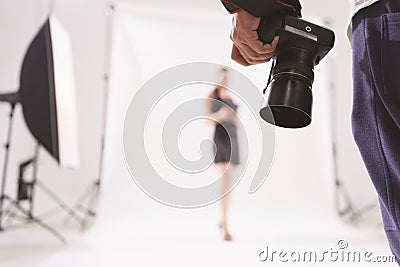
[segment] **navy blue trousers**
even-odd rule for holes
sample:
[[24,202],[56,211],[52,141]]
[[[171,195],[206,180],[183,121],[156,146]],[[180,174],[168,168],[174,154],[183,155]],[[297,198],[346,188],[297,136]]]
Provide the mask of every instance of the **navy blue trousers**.
[[392,251],[400,263],[400,233],[399,229],[400,215],[400,0],[382,0],[358,12],[353,19],[353,34],[352,38],[353,54],[353,72],[354,92],[352,118],[353,134],[367,169],[378,194],[385,230]]

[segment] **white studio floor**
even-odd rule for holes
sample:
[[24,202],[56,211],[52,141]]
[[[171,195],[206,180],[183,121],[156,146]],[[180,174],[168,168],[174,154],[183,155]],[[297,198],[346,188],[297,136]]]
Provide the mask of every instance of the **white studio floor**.
[[[378,255],[390,255],[384,235],[380,228],[378,221],[358,228],[347,225],[325,211],[305,212],[303,216],[298,216],[292,211],[277,213],[277,211],[265,212],[241,208],[240,194],[233,197],[230,220],[231,230],[234,240],[229,243],[222,241],[222,236],[217,226],[219,210],[218,203],[198,210],[182,210],[165,207],[152,200],[148,200],[146,196],[138,197],[147,209],[141,209],[142,205],[126,205],[130,195],[121,192],[120,198],[105,189],[101,203],[100,217],[90,230],[82,233],[72,227],[60,229],[70,239],[66,245],[62,245],[50,235],[36,226],[30,226],[26,228],[0,234],[0,267],[21,267],[25,266],[40,267],[57,267],[162,266],[284,266],[309,266],[309,263],[297,263],[261,262],[258,258],[259,253],[268,246],[272,250],[301,251],[329,251],[338,247],[337,242],[342,239],[347,240],[350,251],[368,251]],[[346,263],[325,261],[322,266],[360,266],[366,263]],[[398,266],[393,263],[368,263],[368,266]]]
[[[234,241],[227,243],[222,240],[214,220],[201,221],[182,216],[173,219],[169,218],[162,221],[143,221],[132,216],[123,221],[99,223],[91,230],[81,235],[70,238],[68,244],[62,245],[56,242],[52,237],[35,227],[3,234],[0,240],[0,267],[12,267],[33,266],[38,267],[59,266],[93,267],[112,266],[173,266],[222,266],[258,266],[267,265],[271,266],[286,265],[282,263],[259,262],[258,255],[267,245],[274,249],[323,251],[337,248],[336,241],[345,236],[349,244],[349,249],[356,250],[370,251],[377,255],[390,255],[384,237],[380,231],[369,229],[360,232],[336,222],[325,222],[323,227],[314,222],[305,227],[305,221],[285,225],[274,220],[250,220],[249,218],[231,223]],[[347,266],[360,265],[360,263],[334,263],[324,262],[322,266]],[[394,263],[378,264],[369,263],[368,266],[398,266]],[[306,266],[310,264],[288,264]]]
[[[33,225],[23,229],[0,233],[0,267],[80,267],[183,266],[298,266],[309,266],[310,263],[301,263],[260,262],[259,255],[267,246],[271,250],[293,252],[315,251],[321,254],[326,251],[338,250],[338,240],[348,241],[348,251],[371,252],[375,255],[391,255],[376,211],[371,213],[367,222],[357,227],[348,225],[338,219],[335,213],[332,190],[330,184],[323,176],[323,172],[310,171],[307,166],[286,167],[286,162],[296,162],[297,153],[277,153],[276,162],[265,184],[253,195],[247,194],[250,179],[245,179],[233,190],[229,214],[229,223],[233,241],[229,243],[222,240],[222,234],[218,228],[220,212],[218,203],[202,208],[193,210],[172,208],[162,205],[150,198],[137,187],[128,173],[120,154],[116,153],[105,173],[97,220],[91,228],[82,234],[73,226],[62,226],[58,227],[68,239],[68,243],[63,245],[48,233]],[[326,260],[318,266],[366,266],[365,262],[356,263],[331,262]],[[367,266],[398,266],[394,263],[368,263]]]
[[[252,196],[247,193],[250,179],[244,180],[233,190],[229,214],[229,220],[233,241],[229,243],[222,240],[222,234],[218,228],[218,224],[220,212],[218,203],[203,208],[191,210],[167,207],[155,201],[139,190],[128,173],[121,160],[116,157],[105,173],[105,177],[97,220],[91,228],[82,234],[72,226],[58,227],[68,239],[68,243],[63,245],[51,235],[36,226],[0,233],[0,267],[84,267],[181,266],[309,266],[310,263],[301,263],[260,262],[259,255],[267,246],[270,250],[294,252],[315,251],[319,253],[326,251],[338,250],[338,240],[347,240],[349,251],[371,252],[375,255],[391,255],[376,211],[372,212],[368,222],[359,227],[351,226],[339,220],[335,214],[330,187],[324,186],[324,179],[305,168],[285,168],[285,162],[296,162],[289,158],[297,155],[278,153],[276,163],[263,187]],[[326,266],[365,266],[365,262],[360,263],[326,262],[317,265]],[[394,263],[368,263],[367,266],[398,266]]]

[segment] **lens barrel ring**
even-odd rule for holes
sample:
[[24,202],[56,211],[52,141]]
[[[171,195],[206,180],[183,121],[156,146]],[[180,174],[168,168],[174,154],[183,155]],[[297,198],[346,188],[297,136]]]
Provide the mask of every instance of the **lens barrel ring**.
[[273,79],[278,79],[283,78],[285,77],[281,77],[285,75],[293,76],[297,76],[307,80],[310,84],[311,85],[313,84],[313,80],[312,80],[308,77],[307,76],[297,72],[282,71],[284,72],[280,72],[273,75]]

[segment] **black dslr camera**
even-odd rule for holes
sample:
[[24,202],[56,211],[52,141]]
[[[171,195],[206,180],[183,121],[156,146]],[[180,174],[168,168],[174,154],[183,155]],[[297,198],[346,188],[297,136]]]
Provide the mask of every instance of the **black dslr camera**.
[[311,123],[312,103],[313,99],[312,94],[312,87],[314,80],[314,68],[327,54],[333,47],[335,38],[334,32],[326,28],[311,23],[293,16],[285,16],[285,14],[280,13],[262,19],[258,29],[259,39],[265,43],[271,43],[276,35],[280,37],[274,56],[274,61],[267,89],[269,93],[267,104],[260,112],[260,116],[266,121],[277,126],[288,128],[301,128],[307,126]]

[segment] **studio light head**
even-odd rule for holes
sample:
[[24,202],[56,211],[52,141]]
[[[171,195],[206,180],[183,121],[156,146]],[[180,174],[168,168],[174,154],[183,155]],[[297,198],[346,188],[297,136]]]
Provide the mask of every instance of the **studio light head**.
[[18,92],[4,94],[0,95],[0,101],[6,101],[13,105],[21,103],[26,124],[34,137],[57,161],[61,166],[74,168],[78,166],[79,162],[76,107],[74,79],[71,47],[68,35],[61,25],[55,17],[50,17],[43,25],[31,43],[25,55],[22,66],[20,77],[20,88]]
[[[77,122],[75,102],[75,91],[71,48],[68,35],[54,17],[50,17],[43,25],[29,46],[23,61],[20,77],[20,89],[16,92],[0,94],[0,100],[9,104],[11,108],[9,119],[5,152],[0,191],[0,232],[6,229],[8,224],[4,218],[8,218],[10,211],[13,216],[24,222],[34,222],[41,226],[57,237],[61,242],[65,243],[65,238],[52,227],[44,222],[40,217],[34,215],[33,208],[34,188],[39,187],[64,210],[72,217],[81,223],[81,219],[53,192],[38,180],[37,167],[39,148],[43,146],[55,160],[63,167],[77,168],[79,162],[78,153]],[[36,140],[35,151],[33,157],[20,164],[17,196],[15,200],[6,194],[6,183],[12,142],[15,108],[17,104],[21,104],[24,118],[29,129]],[[24,175],[29,166],[33,167],[29,178]],[[5,206],[6,201],[9,205]]]
[[269,94],[266,106],[260,110],[260,116],[266,121],[279,127],[292,128],[300,128],[310,125],[312,118],[312,105],[313,101],[312,88],[314,80],[314,68],[327,54],[333,47],[335,38],[333,31],[292,16],[284,16],[277,14],[276,16],[266,19],[262,19],[258,31],[260,40],[266,43],[270,43],[273,39],[275,35],[279,35],[279,42],[276,49],[274,57],[274,64],[267,89]]

